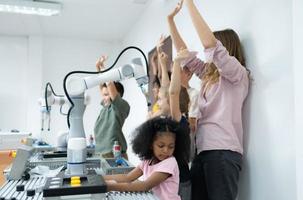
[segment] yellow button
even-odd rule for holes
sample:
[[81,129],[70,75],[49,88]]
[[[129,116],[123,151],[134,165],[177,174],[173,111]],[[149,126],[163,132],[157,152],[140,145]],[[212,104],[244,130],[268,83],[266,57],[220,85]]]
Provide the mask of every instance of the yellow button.
[[80,177],[78,176],[73,176],[72,175],[71,180],[80,180]]
[[74,184],[80,184],[82,182],[79,180],[71,180],[71,184],[73,185]]
[[81,184],[71,184],[72,187],[77,187],[81,186]]

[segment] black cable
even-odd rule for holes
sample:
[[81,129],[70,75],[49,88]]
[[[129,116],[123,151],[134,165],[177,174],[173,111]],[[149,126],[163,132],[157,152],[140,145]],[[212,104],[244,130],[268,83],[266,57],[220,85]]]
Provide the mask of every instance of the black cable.
[[63,84],[64,92],[67,98],[71,104],[71,106],[67,114],[67,120],[68,128],[70,128],[70,124],[69,119],[70,113],[72,109],[74,106],[74,104],[67,91],[66,86],[66,81],[69,76],[73,74],[79,73],[84,74],[97,74],[106,72],[110,70],[115,66],[119,59],[125,51],[129,50],[130,49],[135,49],[139,51],[143,56],[145,60],[147,76],[148,74],[148,62],[146,57],[144,53],[140,48],[133,46],[129,46],[122,50],[118,56],[117,57],[113,64],[108,68],[99,72],[93,71],[95,72],[81,71],[74,71],[70,72],[64,77]]
[[47,82],[46,86],[45,87],[45,100],[46,110],[49,112],[48,102],[47,97],[47,88],[50,87],[51,91],[54,95],[55,96],[60,97],[64,97],[64,95],[57,95],[54,91],[52,86],[50,82]]

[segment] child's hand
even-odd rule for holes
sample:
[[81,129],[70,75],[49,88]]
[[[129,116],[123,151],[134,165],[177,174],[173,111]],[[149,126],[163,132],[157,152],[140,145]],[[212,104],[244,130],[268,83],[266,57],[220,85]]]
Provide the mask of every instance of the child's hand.
[[165,38],[165,34],[164,36],[163,33],[158,41],[157,46],[156,46],[158,54],[162,52],[164,50],[162,48],[164,44]]
[[168,16],[169,19],[172,19],[178,14],[182,7],[183,3],[184,0],[180,0],[177,5],[174,9]]
[[167,67],[168,59],[168,57],[166,53],[162,52],[161,51],[159,58],[160,63],[163,67]]
[[106,185],[110,185],[115,184],[118,182],[114,180],[105,180],[106,184]]
[[96,64],[96,68],[98,72],[102,70],[103,68],[104,70],[104,64],[108,57],[107,55],[103,55],[97,60]]

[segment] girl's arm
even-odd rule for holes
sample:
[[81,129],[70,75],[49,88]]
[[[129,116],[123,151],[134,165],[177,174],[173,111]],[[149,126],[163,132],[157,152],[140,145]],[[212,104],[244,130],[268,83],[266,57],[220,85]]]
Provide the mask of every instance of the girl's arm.
[[178,30],[175,23],[174,18],[179,12],[181,10],[183,3],[184,0],[181,0],[177,5],[175,9],[167,16],[167,20],[168,22],[169,28],[173,43],[178,53],[181,49],[183,49],[187,48],[187,47]]
[[205,49],[208,48],[215,47],[216,45],[216,39],[213,33],[207,24],[202,17],[194,3],[193,0],[185,0],[185,2],[189,11],[192,22],[197,32],[201,42]]
[[167,67],[168,63],[168,56],[163,52],[162,51],[159,55],[159,59],[161,68],[161,87],[168,89],[167,88],[169,87],[170,81],[169,79]]
[[179,98],[181,87],[181,80],[180,76],[181,70],[180,65],[180,61],[177,57],[174,61],[173,66],[172,74],[171,79],[171,83],[169,89],[170,106],[171,114],[172,118],[177,121],[180,121],[182,115],[180,109],[180,102]]
[[162,34],[157,44],[157,49],[159,65],[160,65],[159,73],[161,78],[160,81],[161,87],[166,88],[170,87],[169,86],[170,81],[169,79],[167,67],[168,63],[168,57],[166,53],[164,52],[162,48],[164,44],[165,36],[163,35]]
[[189,55],[189,53],[187,49],[181,49],[174,60],[172,73],[171,82],[169,89],[170,105],[171,115],[174,120],[179,121],[181,120],[182,114],[180,110],[180,97],[179,97],[181,89],[181,68],[180,63],[186,59]]
[[162,182],[166,180],[171,174],[167,173],[159,172],[154,172],[147,180],[143,181],[136,181],[129,183],[115,183],[109,182],[107,185],[107,190],[110,191],[127,191],[132,192],[147,191],[158,185]]
[[132,182],[138,178],[143,175],[143,174],[142,170],[138,167],[137,167],[131,171],[127,174],[122,174],[110,175],[106,175],[102,177],[106,180],[114,180],[119,183],[125,182],[128,183]]

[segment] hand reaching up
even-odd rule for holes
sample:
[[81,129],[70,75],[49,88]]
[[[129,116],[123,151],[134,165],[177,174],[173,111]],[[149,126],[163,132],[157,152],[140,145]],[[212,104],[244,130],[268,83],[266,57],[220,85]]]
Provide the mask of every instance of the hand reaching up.
[[96,64],[96,68],[98,72],[104,69],[104,65],[105,61],[109,58],[108,57],[107,55],[103,55],[97,60]]
[[162,47],[163,47],[165,39],[166,39],[165,35],[162,34],[158,41],[156,48],[157,46],[157,51],[159,55],[163,50]]
[[183,1],[185,0],[180,0],[177,5],[174,9],[168,16],[168,18],[169,18],[173,19],[179,12],[181,9],[183,5]]

